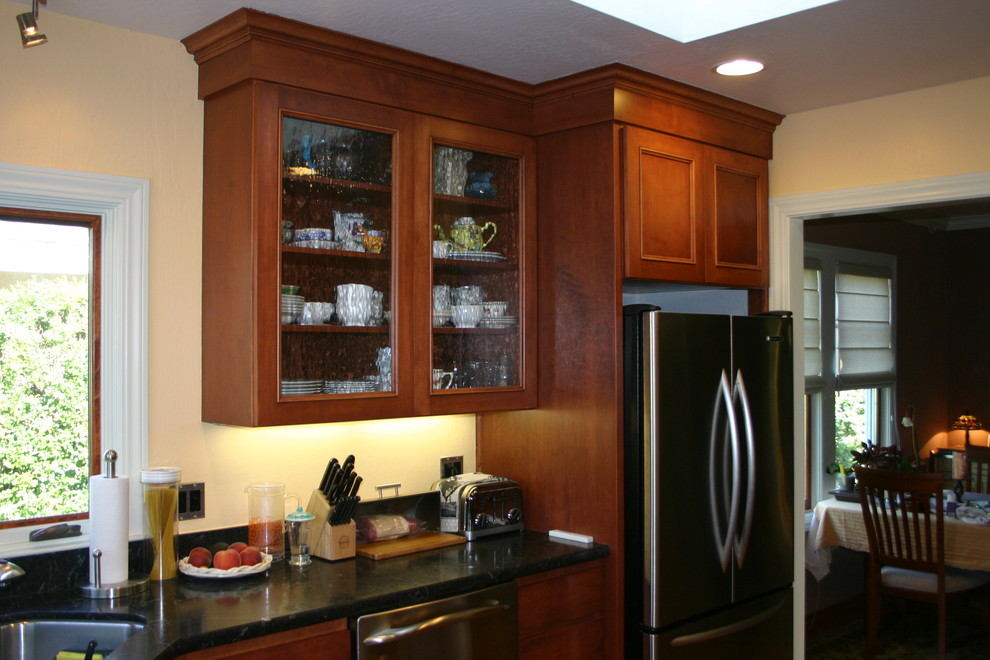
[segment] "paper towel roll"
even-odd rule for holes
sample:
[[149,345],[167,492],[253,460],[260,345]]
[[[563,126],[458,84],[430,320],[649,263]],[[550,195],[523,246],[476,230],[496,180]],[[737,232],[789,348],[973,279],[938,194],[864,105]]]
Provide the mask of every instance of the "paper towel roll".
[[90,584],[97,583],[94,569],[93,552],[98,549],[102,552],[101,563],[101,584],[110,584],[127,581],[128,577],[128,561],[129,481],[127,477],[107,478],[101,475],[90,476],[90,504],[89,508],[90,530],[89,560],[90,574]]

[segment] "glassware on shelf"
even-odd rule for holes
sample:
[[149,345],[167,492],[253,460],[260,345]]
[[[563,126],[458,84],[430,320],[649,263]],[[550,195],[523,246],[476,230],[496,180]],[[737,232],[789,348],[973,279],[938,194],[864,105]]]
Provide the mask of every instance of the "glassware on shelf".
[[395,390],[391,370],[377,367],[378,348],[392,349],[393,334],[388,330],[387,311],[392,305],[394,256],[392,224],[393,192],[391,185],[393,134],[286,115],[282,119],[281,283],[299,287],[297,291],[283,295],[279,365],[281,398],[331,396]]

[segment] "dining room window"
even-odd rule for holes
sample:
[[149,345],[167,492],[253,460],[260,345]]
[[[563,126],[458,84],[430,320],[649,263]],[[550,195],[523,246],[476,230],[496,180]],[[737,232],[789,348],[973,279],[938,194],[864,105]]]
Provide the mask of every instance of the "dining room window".
[[827,469],[834,464],[849,466],[852,462],[851,451],[859,449],[863,441],[883,446],[890,444],[893,437],[893,397],[895,383],[895,310],[896,258],[892,255],[806,243],[804,278],[804,349],[808,475],[806,507],[823,498],[836,486]]

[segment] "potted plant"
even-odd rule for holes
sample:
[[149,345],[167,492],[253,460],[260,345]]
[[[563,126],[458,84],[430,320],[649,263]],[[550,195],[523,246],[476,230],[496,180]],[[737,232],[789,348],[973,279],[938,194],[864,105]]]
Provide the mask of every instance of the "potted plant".
[[834,476],[836,481],[836,489],[844,491],[851,491],[855,489],[855,481],[854,466],[836,461],[834,461],[826,468],[826,472]]

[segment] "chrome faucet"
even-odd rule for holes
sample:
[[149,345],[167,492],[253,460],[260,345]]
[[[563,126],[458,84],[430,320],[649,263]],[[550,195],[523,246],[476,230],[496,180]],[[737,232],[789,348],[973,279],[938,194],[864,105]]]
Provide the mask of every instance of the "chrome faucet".
[[4,585],[8,582],[25,575],[25,571],[15,564],[7,560],[0,559],[0,586]]

